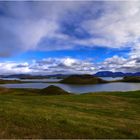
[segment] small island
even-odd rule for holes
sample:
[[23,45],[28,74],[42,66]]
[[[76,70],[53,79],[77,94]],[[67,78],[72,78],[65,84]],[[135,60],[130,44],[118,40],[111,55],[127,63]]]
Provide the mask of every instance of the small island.
[[122,81],[123,82],[130,82],[139,83],[140,81],[140,76],[125,76]]
[[96,84],[103,83],[107,83],[109,82],[98,77],[96,77],[92,75],[84,74],[86,75],[72,75],[60,81],[60,83],[69,84]]

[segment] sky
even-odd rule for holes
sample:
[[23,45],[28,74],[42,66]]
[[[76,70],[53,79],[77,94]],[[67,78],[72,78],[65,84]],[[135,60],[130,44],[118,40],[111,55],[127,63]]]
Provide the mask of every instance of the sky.
[[0,74],[18,74],[22,73],[33,74],[84,74],[93,74],[99,71],[128,72],[140,72],[140,4],[139,0],[127,1],[69,1],[30,1],[0,1]]

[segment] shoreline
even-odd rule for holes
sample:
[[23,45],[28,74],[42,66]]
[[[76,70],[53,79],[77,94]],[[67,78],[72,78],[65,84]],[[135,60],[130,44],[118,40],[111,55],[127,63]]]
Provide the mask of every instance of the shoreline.
[[[93,92],[79,93],[69,92],[69,95],[84,95],[99,94],[106,94],[121,93],[127,93],[136,92],[140,92],[140,88],[139,90],[135,90],[129,91],[131,90],[127,91],[102,91],[96,92],[98,91],[94,92],[93,90]],[[3,92],[2,90],[7,90],[7,93],[10,92],[16,91],[20,92],[25,91],[23,92],[28,92],[41,93],[39,92],[45,88],[40,89],[32,88],[8,88],[0,86],[0,91],[1,89],[0,93],[0,95],[2,91]],[[38,95],[40,95],[39,93]],[[54,96],[53,94],[52,96]]]

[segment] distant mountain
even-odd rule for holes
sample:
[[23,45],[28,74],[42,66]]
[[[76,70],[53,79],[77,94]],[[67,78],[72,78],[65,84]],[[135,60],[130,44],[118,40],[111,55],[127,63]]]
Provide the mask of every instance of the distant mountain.
[[[12,78],[27,79],[45,79],[50,78],[63,79],[68,77],[71,76],[71,74],[58,74],[46,75],[41,75],[40,73],[40,75],[24,74],[12,74],[10,75],[0,75],[0,78]],[[92,76],[101,77],[117,77],[132,76],[140,76],[140,72],[132,73],[115,72],[108,71],[102,71],[98,72]],[[74,75],[73,73],[72,76],[73,75]]]
[[137,72],[137,74],[136,72],[134,76],[140,76],[140,72]]
[[67,77],[68,75],[59,74],[49,75],[37,75],[23,74],[13,74],[11,75],[0,75],[1,78],[13,78],[26,79],[43,79],[47,78],[45,79],[49,78],[53,78],[62,79]]
[[5,78],[17,78],[30,77],[32,75],[26,74],[14,74],[10,75],[1,75],[0,77]]
[[140,72],[134,73],[130,73],[116,72],[106,71],[102,71],[100,72],[96,72],[98,73],[94,74],[94,76],[101,77],[118,77],[131,76],[140,76]]

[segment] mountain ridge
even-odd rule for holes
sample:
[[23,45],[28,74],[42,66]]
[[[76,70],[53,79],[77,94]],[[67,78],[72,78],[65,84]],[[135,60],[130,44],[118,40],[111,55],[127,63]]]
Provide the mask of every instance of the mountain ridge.
[[[27,74],[11,74],[7,75],[0,75],[0,78],[13,78],[28,79],[35,79],[50,78],[57,78],[62,79],[67,77],[71,75],[79,75],[77,74],[57,74],[45,75],[37,74],[39,75]],[[131,73],[131,72],[128,73],[120,72],[104,71],[100,71],[94,74],[92,74],[93,76],[100,77],[117,77],[132,76],[140,76],[140,72]],[[78,74],[81,75],[83,74]]]
[[98,73],[94,74],[94,76],[101,77],[118,77],[131,76],[140,76],[140,72],[132,73],[128,73],[118,72],[104,71],[99,71],[101,72],[96,72]]

